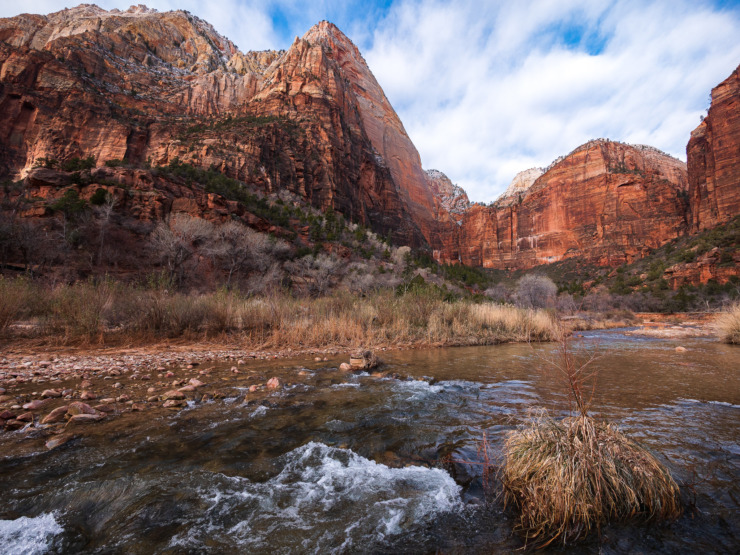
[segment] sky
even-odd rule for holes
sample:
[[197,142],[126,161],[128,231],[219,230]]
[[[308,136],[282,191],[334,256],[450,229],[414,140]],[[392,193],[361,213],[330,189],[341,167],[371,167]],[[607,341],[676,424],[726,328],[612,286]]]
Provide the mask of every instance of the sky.
[[[533,167],[544,167],[590,139],[603,138],[653,146],[685,161],[685,144],[709,106],[710,90],[730,75],[740,62],[740,1],[698,0],[508,0],[504,1],[380,0],[220,0],[214,3],[197,0],[149,0],[146,5],[159,10],[184,9],[206,20],[244,51],[288,48],[295,36],[302,36],[314,23],[325,19],[333,22],[356,43],[419,151],[424,168],[441,170],[466,190],[472,201],[489,202],[501,195],[517,172]],[[47,13],[77,5],[67,0],[26,0],[21,10],[31,13]],[[14,2],[1,2],[0,17],[16,16],[20,10]],[[131,2],[99,0],[100,7],[126,9]]]

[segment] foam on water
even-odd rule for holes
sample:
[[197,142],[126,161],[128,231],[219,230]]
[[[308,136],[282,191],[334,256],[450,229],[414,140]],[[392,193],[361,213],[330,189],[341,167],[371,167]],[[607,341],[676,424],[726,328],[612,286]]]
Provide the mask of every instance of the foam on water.
[[250,551],[269,550],[278,552],[305,551],[326,553],[369,548],[414,526],[422,525],[438,514],[461,509],[460,488],[445,470],[420,467],[392,468],[367,459],[350,450],[330,447],[320,443],[311,442],[282,456],[283,468],[278,475],[262,483],[256,483],[244,478],[218,475],[214,487],[201,493],[210,505],[197,524],[172,539],[171,546],[189,549],[200,549],[209,538],[220,537],[232,543],[222,547]]
[[52,546],[52,540],[64,531],[52,513],[46,513],[36,517],[23,517],[13,520],[0,520],[0,550],[5,553],[32,555],[46,553]]

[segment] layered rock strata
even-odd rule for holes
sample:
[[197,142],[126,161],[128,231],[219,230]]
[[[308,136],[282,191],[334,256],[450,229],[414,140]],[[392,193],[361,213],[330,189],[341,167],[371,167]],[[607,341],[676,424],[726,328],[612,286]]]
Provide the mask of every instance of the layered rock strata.
[[283,52],[242,52],[205,22],[184,11],[160,13],[139,6],[124,12],[83,5],[46,16],[26,15],[0,20],[0,163],[0,175],[12,178],[24,177],[40,159],[66,160],[92,156],[99,167],[106,161],[120,159],[135,166],[165,164],[177,158],[198,166],[211,167],[269,192],[284,188],[303,196],[317,208],[331,208],[384,234],[392,233],[397,242],[439,248],[454,222],[429,186],[417,152],[400,121],[354,44],[333,25],[322,21]]
[[490,206],[474,205],[464,214],[456,243],[452,242],[449,251],[442,251],[441,257],[451,261],[457,253],[459,262],[467,265],[494,268],[527,268],[576,256],[599,265],[617,265],[634,259],[684,232],[688,207],[686,192],[687,184],[685,164],[655,149],[598,139],[583,145],[555,164],[529,186],[517,193],[515,202],[511,201],[512,195]]
[[740,213],[740,66],[728,78],[711,91],[711,104],[707,115],[699,126],[692,132],[687,148],[689,195],[691,203],[691,232],[698,232],[728,221]]

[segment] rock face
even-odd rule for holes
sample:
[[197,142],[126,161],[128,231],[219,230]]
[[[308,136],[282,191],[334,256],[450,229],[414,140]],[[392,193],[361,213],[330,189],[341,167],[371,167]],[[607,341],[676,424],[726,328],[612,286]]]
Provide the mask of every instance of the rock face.
[[[527,268],[576,256],[599,265],[617,265],[635,258],[677,236],[685,230],[688,206],[686,197],[687,181],[685,164],[653,148],[627,145],[602,139],[586,143],[556,163],[527,187],[525,178],[518,181],[516,201],[509,195],[489,207],[477,205],[470,208],[463,217],[456,244],[451,243],[450,250],[457,253],[462,264],[495,268]],[[454,257],[444,251],[443,256],[449,260]]]
[[354,44],[331,23],[320,22],[283,52],[241,52],[207,23],[183,11],[160,13],[141,7],[108,11],[88,4],[47,15],[22,15],[0,21],[0,177],[24,178],[39,159],[67,160],[92,156],[99,167],[109,160],[125,160],[137,168],[149,163],[164,165],[176,158],[201,167],[214,167],[226,174],[267,191],[287,188],[322,209],[332,208],[382,234],[392,233],[400,244],[442,246],[441,236],[454,228],[454,221],[430,188],[418,154],[399,119]]
[[531,168],[521,172],[516,175],[507,189],[496,201],[496,205],[510,205],[517,202],[524,197],[530,187],[534,184],[537,179],[545,173],[544,168]]
[[[638,257],[681,233],[709,228],[738,214],[740,200],[738,154],[740,139],[738,71],[713,91],[711,112],[688,143],[689,178],[684,164],[656,150],[601,140],[589,142],[544,170],[536,168],[518,174],[507,191],[491,206],[471,205],[464,191],[438,170],[423,171],[420,158],[402,124],[355,45],[331,23],[321,21],[284,51],[241,52],[207,23],[184,11],[160,13],[138,5],[124,12],[85,4],[48,15],[24,15],[0,20],[0,180],[25,178],[29,199],[59,200],[70,186],[82,199],[89,199],[101,186],[116,198],[116,209],[146,225],[135,229],[136,240],[171,213],[182,212],[219,221],[237,217],[261,231],[280,232],[239,203],[165,177],[155,168],[180,161],[202,168],[212,168],[243,183],[253,191],[293,193],[318,208],[334,210],[401,244],[430,247],[438,261],[496,268],[525,268],[578,255],[595,264],[615,265]],[[92,158],[94,168],[61,172],[57,169],[74,158]],[[25,218],[49,216],[40,203],[22,214]],[[125,160],[127,167],[105,167],[115,160]],[[0,197],[17,194],[0,190]]]
[[466,193],[460,186],[453,184],[449,178],[443,173],[437,170],[427,170],[426,173],[427,182],[434,196],[449,215],[459,224],[465,211],[469,208],[470,202]]
[[728,221],[740,214],[740,66],[728,78],[711,91],[711,104],[706,119],[692,132],[687,148],[689,191],[691,206],[690,224],[692,232],[702,231]]

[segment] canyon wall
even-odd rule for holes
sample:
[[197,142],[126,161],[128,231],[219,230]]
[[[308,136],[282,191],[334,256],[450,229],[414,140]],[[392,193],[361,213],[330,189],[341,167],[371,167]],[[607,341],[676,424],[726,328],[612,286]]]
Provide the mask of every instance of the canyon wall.
[[710,229],[719,224],[729,221],[740,213],[740,66],[728,78],[711,91],[711,104],[707,115],[699,126],[692,132],[687,148],[689,195],[691,202],[691,213],[690,220],[692,232]]
[[633,260],[685,231],[688,207],[686,167],[684,163],[650,147],[628,145],[606,140],[595,140],[581,146],[549,168],[532,183],[523,178],[516,182],[515,194],[505,195],[491,206],[474,205],[464,215],[456,240],[449,242],[448,251],[441,251],[440,257],[451,262],[457,252],[459,262],[468,265],[502,269],[527,268],[576,256],[599,265],[616,265]]
[[[402,244],[430,248],[439,261],[501,269],[525,268],[578,256],[594,264],[615,265],[627,262],[680,235],[713,227],[734,217],[740,208],[740,117],[738,113],[740,78],[738,71],[712,91],[712,105],[704,122],[693,132],[688,147],[688,172],[685,164],[653,148],[602,140],[588,142],[546,168],[523,171],[499,200],[489,207],[470,203],[465,192],[437,170],[424,171],[418,153],[398,117],[356,46],[333,24],[321,21],[283,51],[241,52],[209,24],[184,11],[160,13],[142,7],[107,11],[90,4],[46,15],[24,15],[0,20],[0,179],[17,179],[32,175],[39,163],[92,157],[98,169],[116,159],[136,170],[141,191],[149,181],[157,185],[156,168],[177,161],[215,170],[265,192],[291,191],[319,209],[332,209]],[[153,212],[146,207],[131,208],[164,217],[175,196],[191,194],[176,188]],[[198,200],[200,213],[210,204],[226,211],[231,204],[214,198]]]

